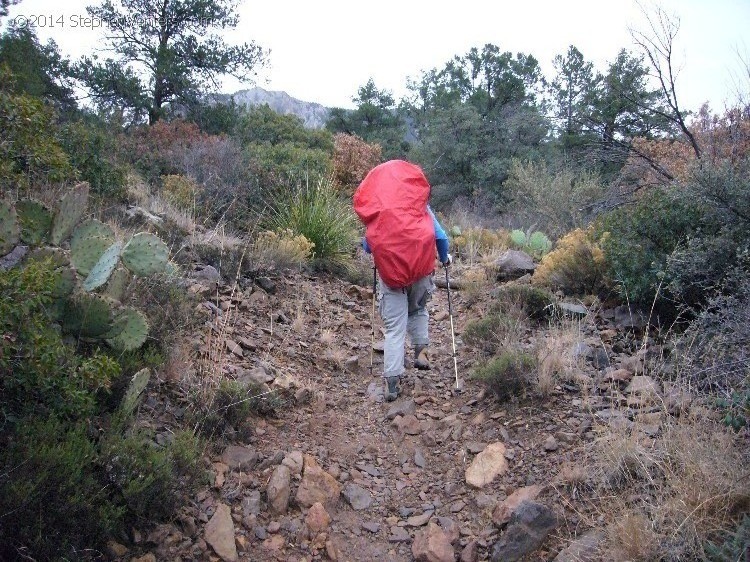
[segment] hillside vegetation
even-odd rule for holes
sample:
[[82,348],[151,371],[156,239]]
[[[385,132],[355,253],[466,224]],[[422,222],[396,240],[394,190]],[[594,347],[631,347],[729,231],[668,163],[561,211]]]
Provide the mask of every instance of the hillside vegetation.
[[[534,56],[504,52],[494,44],[479,47],[423,74],[400,103],[370,81],[357,90],[354,110],[333,109],[323,129],[268,108],[211,103],[209,73],[159,63],[156,82],[112,63],[67,60],[52,42],[43,46],[30,29],[8,28],[0,41],[0,560],[412,560],[436,562],[491,560],[739,561],[750,552],[750,109],[744,97],[730,107],[683,111],[674,87],[653,88],[646,75],[657,72],[670,85],[669,62],[645,36],[599,71],[573,46],[554,60],[556,75],[544,77]],[[454,266],[435,272],[439,288],[431,303],[432,371],[407,370],[404,398],[391,405],[382,401],[381,321],[372,315],[372,264],[360,247],[362,231],[350,204],[353,191],[372,167],[392,157],[420,163],[432,185],[432,204],[449,233]],[[266,53],[252,42],[234,53],[246,68],[265,62]],[[93,105],[81,106],[72,92],[88,87]]]

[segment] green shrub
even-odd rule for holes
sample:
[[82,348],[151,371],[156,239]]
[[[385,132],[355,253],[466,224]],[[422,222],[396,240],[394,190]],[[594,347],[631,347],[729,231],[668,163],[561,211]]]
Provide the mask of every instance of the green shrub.
[[43,421],[29,419],[18,425],[19,429],[0,449],[0,560],[19,560],[19,552],[26,554],[23,559],[48,560],[79,560],[81,551],[103,547],[105,539],[113,533],[120,530],[125,509],[110,499],[111,490],[98,479],[96,446],[89,440],[84,424],[71,425],[53,417]]
[[321,178],[314,187],[307,184],[294,190],[289,199],[281,203],[273,219],[273,228],[282,230],[289,229],[295,234],[302,235],[314,245],[312,252],[313,265],[319,269],[333,271],[345,268],[351,257],[355,242],[357,222],[349,201],[342,199],[335,188],[330,178]]
[[[33,186],[70,179],[73,175],[73,169],[57,137],[53,111],[40,99],[25,95],[15,95],[6,91],[0,87],[0,128],[3,140],[0,144],[0,193],[20,188],[24,190]],[[12,76],[4,69],[0,68],[0,85],[12,80]]]
[[79,179],[89,183],[94,194],[122,200],[126,193],[126,168],[115,160],[116,144],[115,138],[100,126],[82,121],[77,121],[65,124],[61,132],[61,143],[67,154],[71,165],[77,170]]
[[[117,493],[126,509],[128,516],[149,521],[163,521],[172,516],[179,503],[182,493],[192,490],[196,480],[200,452],[198,442],[185,435],[163,447],[158,447],[147,434],[137,432],[128,436],[109,436],[102,444],[100,461],[108,482]],[[181,474],[180,468],[188,470]]]
[[[619,208],[603,218],[598,227],[597,237],[601,239],[609,276],[613,280],[622,299],[643,310],[649,310],[654,303],[656,312],[668,312],[672,307],[668,300],[674,297],[666,292],[672,274],[667,267],[668,256],[691,236],[697,232],[701,222],[700,209],[693,203],[678,199],[672,192],[653,190],[631,206]],[[656,301],[658,291],[660,298]]]
[[496,396],[499,401],[504,402],[514,398],[524,397],[531,387],[530,376],[536,366],[536,359],[531,355],[513,349],[502,353],[485,364],[478,367],[472,372],[472,378],[485,384]]
[[520,329],[524,323],[524,319],[508,314],[489,314],[483,318],[468,322],[464,329],[462,337],[465,342],[481,349],[486,353],[493,354],[499,349],[505,345],[512,342],[518,334]]
[[51,414],[78,420],[94,413],[96,403],[94,393],[97,389],[108,387],[111,381],[119,375],[118,365],[99,354],[84,360],[75,354],[73,347],[64,343],[59,330],[50,320],[47,311],[52,305],[52,294],[55,278],[51,261],[31,261],[26,267],[0,271],[0,333],[4,335],[0,348],[0,370],[5,374],[0,380],[0,414],[12,421],[34,412]]
[[538,322],[545,321],[553,317],[555,310],[555,300],[552,294],[545,289],[523,284],[510,283],[501,286],[492,292],[494,299],[490,307],[490,314],[507,314],[513,310],[520,309],[531,319]]

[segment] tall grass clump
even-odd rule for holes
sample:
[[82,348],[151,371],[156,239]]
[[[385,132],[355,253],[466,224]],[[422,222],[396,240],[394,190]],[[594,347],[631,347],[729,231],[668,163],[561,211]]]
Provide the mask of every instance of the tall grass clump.
[[296,188],[287,199],[280,202],[272,219],[272,230],[290,230],[297,235],[301,235],[314,245],[312,249],[312,264],[316,269],[334,271],[345,268],[350,258],[356,237],[356,228],[357,222],[349,201],[341,198],[331,178],[322,176],[313,186],[307,183]]

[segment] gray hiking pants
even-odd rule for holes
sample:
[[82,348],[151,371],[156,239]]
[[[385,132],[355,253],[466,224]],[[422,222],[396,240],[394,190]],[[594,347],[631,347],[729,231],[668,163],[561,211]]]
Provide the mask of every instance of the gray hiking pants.
[[402,376],[404,369],[404,349],[407,332],[411,340],[412,345],[417,346],[429,344],[428,323],[429,318],[426,304],[430,299],[435,288],[432,274],[420,279],[408,287],[401,289],[390,289],[378,276],[378,288],[379,312],[385,326],[384,361],[384,377]]

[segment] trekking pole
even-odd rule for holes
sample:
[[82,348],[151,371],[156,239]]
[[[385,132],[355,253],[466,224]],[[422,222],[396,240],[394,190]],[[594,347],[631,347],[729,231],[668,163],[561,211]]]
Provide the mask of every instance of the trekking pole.
[[455,390],[459,392],[462,388],[458,375],[457,358],[453,314],[448,267],[446,264],[445,268],[446,282],[446,286],[448,298],[449,314],[451,330],[453,359],[455,376]]
[[375,319],[376,297],[376,283],[377,271],[375,267],[373,267],[373,292],[372,301],[371,324],[371,337],[370,360],[370,376],[373,377],[373,360],[375,340]]

